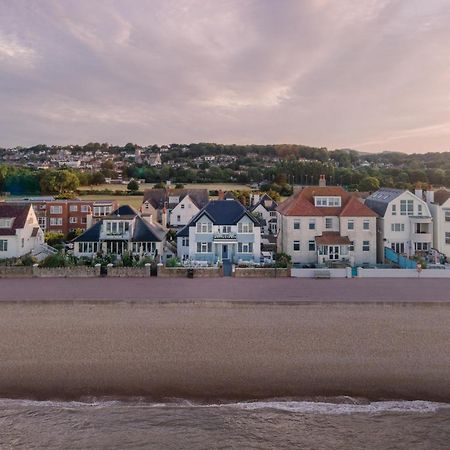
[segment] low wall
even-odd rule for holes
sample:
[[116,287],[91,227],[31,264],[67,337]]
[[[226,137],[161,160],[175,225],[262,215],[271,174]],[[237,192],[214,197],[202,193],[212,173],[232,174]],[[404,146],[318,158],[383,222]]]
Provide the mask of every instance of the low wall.
[[420,272],[415,269],[369,269],[357,268],[357,277],[362,278],[450,278],[450,270],[424,269]]
[[0,278],[15,278],[32,277],[33,275],[33,267],[31,266],[0,266]]
[[64,277],[68,278],[87,277],[96,277],[100,276],[100,266],[93,267],[85,266],[60,267],[54,268],[49,268],[33,266],[32,269],[33,269],[32,276],[37,277]]
[[285,268],[240,268],[236,267],[234,271],[233,276],[239,278],[268,278],[291,277],[291,269]]
[[322,271],[330,273],[330,278],[351,278],[351,269],[342,268],[338,269],[331,269],[309,268],[302,268],[298,269],[293,267],[291,270],[291,276],[299,278],[316,278],[317,273]]
[[[187,277],[189,268],[184,267],[168,268],[158,264],[158,269],[157,273],[158,277],[168,278]],[[214,278],[222,276],[222,269],[214,267],[207,267],[203,268],[193,268],[193,278]]]
[[151,275],[150,265],[143,267],[118,267],[108,266],[107,271],[107,276],[110,277],[150,277]]

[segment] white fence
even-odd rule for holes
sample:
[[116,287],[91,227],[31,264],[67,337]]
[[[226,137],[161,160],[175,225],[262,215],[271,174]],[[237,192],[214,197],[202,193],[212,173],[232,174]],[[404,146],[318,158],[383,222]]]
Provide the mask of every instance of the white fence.
[[450,278],[450,270],[425,269],[419,272],[415,269],[371,269],[357,268],[357,277],[360,278]]
[[291,277],[304,278],[351,278],[351,268],[330,269],[306,268],[291,268]]

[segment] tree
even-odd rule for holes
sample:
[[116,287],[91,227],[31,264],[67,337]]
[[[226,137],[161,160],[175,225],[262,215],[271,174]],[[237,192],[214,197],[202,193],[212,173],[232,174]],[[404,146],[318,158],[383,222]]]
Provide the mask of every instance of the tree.
[[75,173],[68,170],[48,170],[43,173],[40,182],[41,192],[47,194],[61,194],[74,191],[78,188],[80,183],[78,178]]
[[361,191],[366,191],[370,192],[378,190],[380,187],[380,182],[377,177],[368,176],[364,178],[363,178],[358,185],[358,190]]
[[139,189],[139,185],[137,181],[136,180],[132,180],[128,183],[127,188],[127,190],[133,193],[138,191]]

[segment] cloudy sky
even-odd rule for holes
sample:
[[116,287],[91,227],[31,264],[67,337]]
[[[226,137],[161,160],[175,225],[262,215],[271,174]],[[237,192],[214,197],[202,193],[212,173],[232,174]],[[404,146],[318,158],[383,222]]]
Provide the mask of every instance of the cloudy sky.
[[72,0],[0,0],[0,146],[83,143],[94,141],[122,144],[130,141],[141,144],[181,142],[264,143],[297,143],[332,148],[353,148],[364,151],[392,150],[417,152],[450,150],[450,0]]

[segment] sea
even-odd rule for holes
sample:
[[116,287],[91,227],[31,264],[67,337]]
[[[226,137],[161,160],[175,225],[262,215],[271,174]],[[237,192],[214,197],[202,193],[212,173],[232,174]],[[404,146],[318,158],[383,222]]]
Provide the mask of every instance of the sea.
[[177,399],[158,401],[141,398],[86,398],[79,401],[44,401],[9,399],[0,399],[0,449],[176,449],[429,449],[433,450],[450,449],[450,404],[425,401],[371,401],[346,397],[333,398],[283,399],[252,400],[235,402],[225,401],[202,402]]

